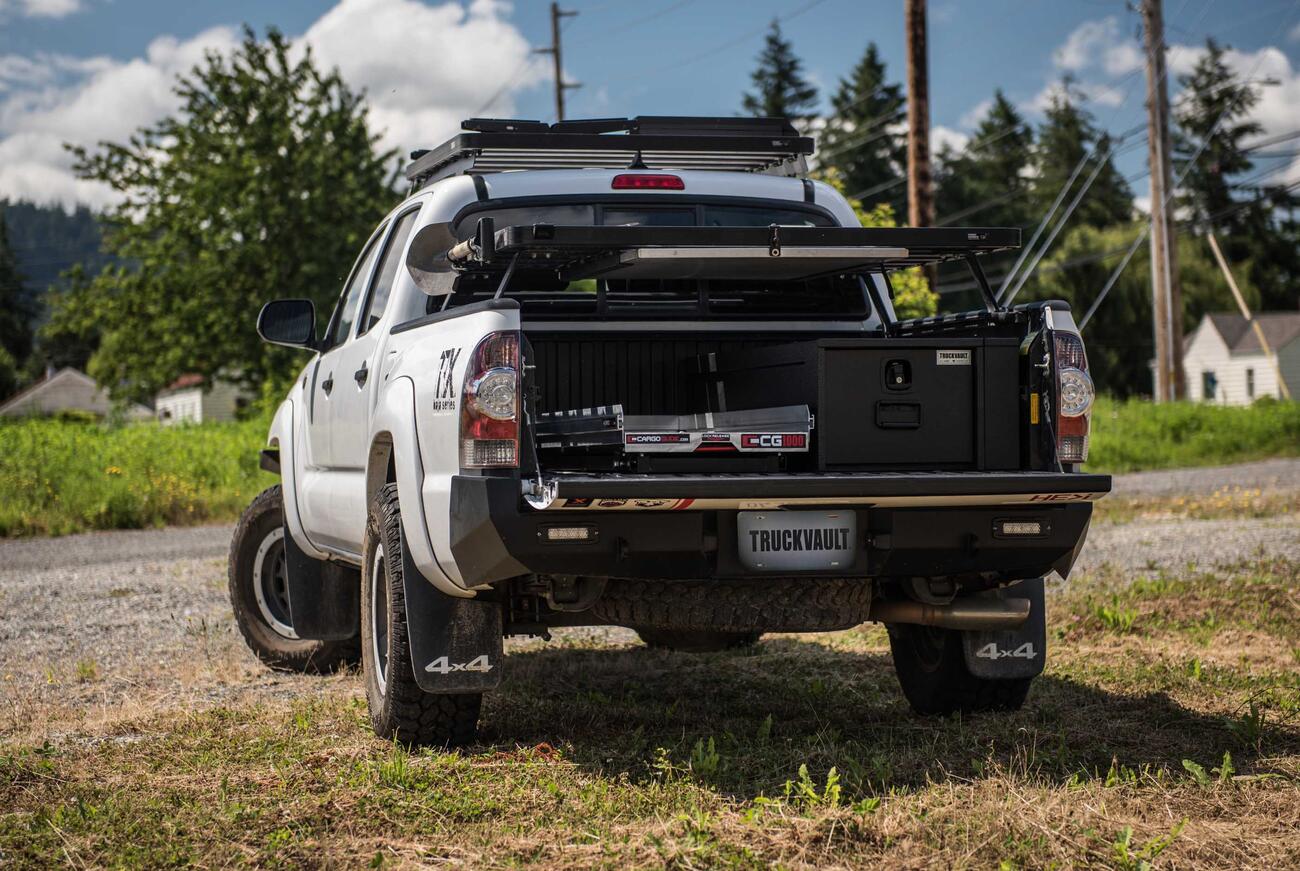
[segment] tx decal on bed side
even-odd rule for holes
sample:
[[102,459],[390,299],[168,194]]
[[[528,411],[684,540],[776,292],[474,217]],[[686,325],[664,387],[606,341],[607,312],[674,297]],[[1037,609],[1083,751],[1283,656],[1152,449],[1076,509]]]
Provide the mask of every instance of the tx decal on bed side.
[[450,348],[441,351],[435,385],[433,411],[438,412],[447,412],[455,410],[455,390],[453,380],[456,363],[462,348]]

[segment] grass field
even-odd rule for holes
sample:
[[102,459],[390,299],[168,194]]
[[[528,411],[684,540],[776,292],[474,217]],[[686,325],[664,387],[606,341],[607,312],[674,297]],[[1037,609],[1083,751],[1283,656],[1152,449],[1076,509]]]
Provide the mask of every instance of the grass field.
[[0,423],[0,536],[57,535],[86,530],[137,528],[233,519],[259,491],[276,480],[258,468],[258,452],[264,442],[267,427],[264,422],[225,423],[170,427],[142,424],[117,427],[57,420],[29,420]]
[[[897,690],[881,628],[814,636],[769,636],[752,650],[689,656],[581,639],[517,649],[508,658],[505,684],[484,703],[484,742],[460,752],[409,751],[371,737],[357,677],[295,678],[295,699],[192,711],[154,707],[117,713],[14,706],[0,731],[0,865],[106,865],[421,866],[574,868],[1107,867],[1285,868],[1300,862],[1300,562],[1245,563],[1213,574],[1153,574],[1137,580],[1102,575],[1049,599],[1050,664],[1021,713],[936,720],[911,715]],[[197,657],[189,680],[213,683],[236,679],[230,661]],[[80,666],[55,679],[94,684],[96,670]]]
[[1271,457],[1300,455],[1300,403],[1264,401],[1243,407],[1182,402],[1159,405],[1137,400],[1119,401],[1103,398],[1098,401],[1092,417],[1089,470],[1112,473],[1138,470],[1227,464]]
[[[257,468],[257,453],[264,443],[267,425],[263,421],[166,428],[150,424],[118,427],[50,420],[0,423],[0,536],[65,534],[84,530],[146,527],[234,519],[257,492],[275,481]],[[1187,403],[1158,406],[1135,401],[1121,403],[1102,399],[1094,415],[1090,470],[1108,472],[1228,463],[1277,456],[1300,456],[1300,403],[1260,403],[1247,408],[1216,407]]]

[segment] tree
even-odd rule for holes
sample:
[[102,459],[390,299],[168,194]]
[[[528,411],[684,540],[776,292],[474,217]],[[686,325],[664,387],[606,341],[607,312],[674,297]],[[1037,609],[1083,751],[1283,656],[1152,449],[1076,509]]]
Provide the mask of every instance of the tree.
[[17,368],[30,352],[32,340],[32,322],[35,312],[26,294],[13,252],[10,246],[4,212],[0,212],[0,351],[4,352],[5,363],[0,368],[0,373],[9,372],[7,377],[0,374],[0,382],[7,380],[12,383],[0,383],[0,395],[5,395],[13,389]]
[[[1175,140],[1175,165],[1184,173],[1179,204],[1197,223],[1207,223],[1236,204],[1230,177],[1250,172],[1255,165],[1245,152],[1243,141],[1262,132],[1262,126],[1248,117],[1260,98],[1255,85],[1237,83],[1223,59],[1226,50],[1211,37],[1206,44],[1206,53],[1199,59],[1191,73],[1178,77],[1184,93],[1174,112],[1179,127]],[[1219,219],[1228,228],[1239,226],[1241,219],[1237,213]],[[1194,163],[1190,159],[1204,142],[1205,148]]]
[[[895,314],[901,319],[931,316],[937,312],[938,295],[932,291],[922,269],[915,267],[890,273],[890,285],[892,289]],[[855,213],[863,227],[893,228],[898,225],[893,207],[888,203],[879,203],[868,210],[858,198],[846,195],[846,200]],[[834,167],[823,170],[820,174],[821,179],[843,195],[846,189],[842,177]]]
[[901,86],[887,81],[885,65],[875,43],[869,43],[864,54],[847,79],[841,79],[837,90],[831,100],[832,114],[828,121],[820,150],[822,163],[837,170],[848,192],[870,203],[905,201],[906,137],[893,128],[903,116],[905,103]]
[[[1300,280],[1300,239],[1292,224],[1280,221],[1279,209],[1294,209],[1298,200],[1278,185],[1244,187],[1241,179],[1256,169],[1246,141],[1264,132],[1262,126],[1249,118],[1260,98],[1257,85],[1239,82],[1224,60],[1226,49],[1211,38],[1207,40],[1206,51],[1190,73],[1179,77],[1184,95],[1174,113],[1179,126],[1174,143],[1174,163],[1184,175],[1179,202],[1180,210],[1188,214],[1197,231],[1215,230],[1229,262],[1241,268],[1261,290],[1263,305],[1268,308],[1295,308]],[[1204,147],[1196,161],[1191,160],[1204,142]]]
[[766,38],[764,49],[758,58],[758,66],[751,75],[754,93],[744,93],[742,104],[744,111],[750,115],[764,117],[785,117],[797,122],[810,120],[814,115],[817,96],[817,89],[803,77],[801,60],[794,54],[792,44],[783,38],[779,21],[773,20]]
[[[83,205],[68,213],[59,205],[41,205],[24,201],[0,201],[18,267],[23,276],[26,301],[37,323],[52,307],[49,302],[65,292],[70,282],[84,282],[86,274],[97,274],[113,259],[102,251],[99,217]],[[47,366],[85,368],[97,342],[97,335],[81,336],[61,331],[47,321],[37,329],[33,348],[22,368],[24,380],[36,380]]]
[[[944,225],[968,226],[1019,227],[1027,232],[1036,222],[1032,183],[1027,174],[1034,159],[1032,130],[1001,90],[997,90],[991,105],[977,126],[968,145],[959,153],[945,147],[937,157],[936,197],[938,221]],[[1014,262],[1018,252],[1005,252],[984,257],[982,264],[995,288],[1003,275]],[[971,279],[968,269],[958,264],[949,264],[939,269],[941,284],[960,283],[969,286]],[[983,302],[975,288],[948,301],[962,307],[982,306]]]
[[1038,132],[1033,164],[1035,176],[1031,200],[1032,214],[1038,216],[1046,214],[1054,200],[1069,179],[1079,161],[1097,144],[1093,157],[1080,173],[1066,200],[1067,204],[1100,160],[1102,167],[1088,192],[1071,218],[1072,225],[1082,224],[1099,228],[1129,221],[1132,217],[1133,199],[1131,189],[1113,164],[1110,137],[1095,126],[1091,114],[1082,107],[1083,97],[1074,90],[1072,82],[1068,77],[1052,97]]
[[102,339],[89,364],[90,373],[120,397],[145,399],[183,373],[232,378],[251,386],[291,368],[291,353],[260,343],[253,327],[257,310],[271,297],[307,297],[326,315],[359,248],[392,199],[391,153],[376,154],[362,97],[348,88],[336,71],[321,73],[308,50],[292,61],[289,41],[272,29],[263,43],[246,27],[242,44],[229,58],[211,53],[175,86],[183,105],[179,114],[137,132],[126,144],[102,143],[95,154],[75,147],[76,167],[81,177],[108,183],[123,199],[105,220],[105,248],[119,260],[60,297],[52,328],[86,336],[99,329]]
[[[1150,362],[1154,355],[1152,328],[1149,251],[1145,246],[1137,252],[1088,323],[1085,332],[1090,371],[1100,391],[1123,397],[1153,393]],[[1070,303],[1077,321],[1081,321],[1132,241],[1144,229],[1144,222],[1130,222],[1102,228],[1080,225],[1064,232],[1018,300],[1063,299]],[[1186,235],[1177,238],[1178,256],[1184,299],[1184,332],[1192,331],[1206,312],[1224,309],[1224,279],[1203,240]],[[1250,304],[1258,302],[1258,290],[1247,282],[1240,288]]]
[[995,93],[991,106],[977,126],[969,143],[959,154],[946,149],[939,156],[940,171],[937,188],[937,213],[941,221],[984,226],[1023,227],[1036,219],[1031,202],[1031,185],[1027,172],[1034,158],[1034,140],[1032,131],[1016,108],[999,89]]

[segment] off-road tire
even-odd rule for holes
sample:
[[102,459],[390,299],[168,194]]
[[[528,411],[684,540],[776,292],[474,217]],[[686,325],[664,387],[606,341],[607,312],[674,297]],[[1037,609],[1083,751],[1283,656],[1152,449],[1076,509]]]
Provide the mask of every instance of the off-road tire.
[[[482,693],[430,694],[421,689],[416,681],[409,646],[403,580],[403,542],[397,485],[391,483],[381,488],[370,504],[363,550],[361,626],[363,673],[372,727],[377,736],[410,745],[455,746],[470,743],[476,738]],[[379,603],[386,615],[387,637],[381,643],[385,651],[384,681],[380,682],[380,659],[376,648],[375,583],[376,552],[382,543],[382,568],[386,574],[384,602]]]
[[871,583],[864,579],[840,578],[776,578],[770,579],[658,580],[610,579],[600,600],[592,607],[593,615],[608,623],[630,627],[639,631],[662,629],[682,632],[739,633],[831,631],[850,628],[868,620],[871,600]]
[[904,695],[915,712],[926,715],[1019,710],[1024,704],[1033,678],[987,679],[972,675],[966,665],[960,632],[923,626],[896,624],[889,627],[890,644],[896,673]]
[[696,653],[717,652],[750,646],[757,642],[761,634],[757,632],[725,632],[693,630],[688,631],[660,629],[638,628],[637,632],[644,643],[651,647],[660,648],[681,652]]
[[[291,638],[274,628],[259,605],[256,588],[258,576],[257,564],[260,553],[263,572],[269,571],[274,560],[282,557],[284,528],[281,485],[275,485],[265,490],[255,498],[240,518],[232,540],[228,563],[228,588],[236,623],[248,646],[265,664],[274,669],[318,674],[331,672],[359,661],[359,637],[336,642]],[[286,615],[284,625],[292,627]]]

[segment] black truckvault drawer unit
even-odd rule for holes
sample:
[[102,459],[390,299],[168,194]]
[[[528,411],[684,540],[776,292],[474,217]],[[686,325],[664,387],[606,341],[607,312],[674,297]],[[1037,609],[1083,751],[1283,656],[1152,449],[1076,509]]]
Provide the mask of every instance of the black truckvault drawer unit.
[[816,415],[813,442],[821,471],[884,469],[1007,470],[1020,468],[1021,411],[1018,343],[1015,339],[895,338],[887,339],[824,339],[700,357],[695,363],[696,401],[711,411],[806,403]]

